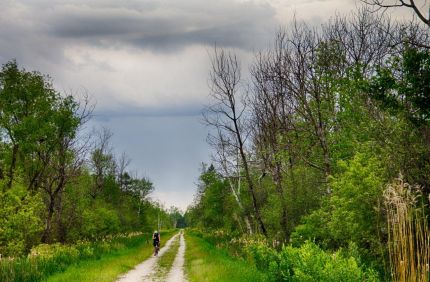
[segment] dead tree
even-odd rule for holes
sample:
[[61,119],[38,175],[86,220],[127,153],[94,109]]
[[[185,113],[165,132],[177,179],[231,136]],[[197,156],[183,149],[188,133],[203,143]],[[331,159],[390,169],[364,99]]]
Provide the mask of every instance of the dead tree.
[[90,195],[94,200],[103,190],[106,176],[115,174],[116,166],[115,161],[110,144],[110,140],[113,134],[110,130],[106,128],[102,128],[100,131],[96,132],[96,138],[93,150],[92,149],[90,164],[93,172],[94,184],[90,192]]
[[251,175],[248,157],[246,150],[246,143],[250,133],[250,129],[246,122],[245,113],[247,109],[245,102],[244,96],[246,92],[240,90],[241,76],[240,66],[237,58],[234,54],[215,48],[215,53],[212,60],[210,79],[211,96],[215,103],[208,107],[204,115],[207,124],[222,132],[222,136],[224,136],[224,140],[228,140],[228,146],[239,152],[241,166],[242,166],[249,193],[251,197],[254,215],[262,233],[267,237],[267,231],[262,219],[258,202],[256,195],[256,186],[254,180]]
[[[284,180],[285,168],[288,167],[291,177],[294,178],[292,174],[292,159],[291,142],[286,141],[291,131],[292,109],[285,94],[286,90],[283,76],[284,76],[283,46],[287,35],[283,32],[279,32],[276,38],[274,46],[271,50],[266,53],[258,53],[256,62],[251,69],[253,81],[253,87],[252,108],[254,125],[253,140],[258,153],[264,164],[263,167],[269,171],[274,182],[281,205],[281,220],[280,224],[284,233],[286,240],[289,234],[288,229],[289,220],[285,196]],[[280,157],[287,149],[289,158],[289,166],[284,165],[284,159]]]
[[126,170],[129,165],[131,161],[131,159],[127,156],[125,152],[123,152],[117,161],[117,169],[116,173],[117,175],[117,180],[120,188],[123,192],[125,189],[125,178],[124,180],[125,176]]
[[413,0],[362,0],[362,2],[375,8],[375,12],[382,9],[386,10],[392,8],[406,8],[411,10],[417,16],[419,20],[425,24],[430,27],[430,20],[429,7],[426,0],[422,1],[418,0],[419,1]]

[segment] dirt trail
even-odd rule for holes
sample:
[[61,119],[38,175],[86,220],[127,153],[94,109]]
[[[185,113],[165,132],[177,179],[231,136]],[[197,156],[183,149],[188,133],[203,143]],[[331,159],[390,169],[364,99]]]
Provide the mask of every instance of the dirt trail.
[[180,244],[177,255],[176,256],[171,269],[167,277],[166,281],[171,282],[183,282],[187,281],[185,277],[183,266],[184,264],[185,244],[185,240],[183,235],[183,231],[181,231],[180,238]]
[[169,249],[172,243],[180,234],[180,232],[168,240],[163,248],[160,249],[158,256],[154,257],[154,255],[143,262],[139,264],[133,269],[119,277],[117,282],[134,282],[149,281],[153,280],[149,277],[154,276],[157,269],[157,262],[160,257]]
[[[183,263],[184,265],[185,242],[182,229],[180,232],[167,241],[165,246],[160,249],[158,256],[154,257],[154,255],[143,262],[137,265],[135,268],[119,277],[117,282],[135,282],[148,281],[157,282],[161,281],[178,282],[185,282],[187,281],[184,274]],[[157,273],[157,264],[158,260],[171,246],[174,241],[178,239],[179,235],[179,248],[172,266],[169,272],[166,277],[159,277],[159,273]]]

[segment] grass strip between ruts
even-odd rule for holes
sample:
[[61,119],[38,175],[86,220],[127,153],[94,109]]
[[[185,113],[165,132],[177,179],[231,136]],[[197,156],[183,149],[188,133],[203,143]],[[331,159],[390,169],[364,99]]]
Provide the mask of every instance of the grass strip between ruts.
[[[64,272],[56,274],[48,278],[47,282],[83,281],[94,282],[115,281],[119,275],[133,269],[135,266],[151,256],[153,253],[152,239],[147,241],[142,241],[142,244],[132,248],[124,249],[110,253],[97,260],[85,260],[68,268]],[[163,247],[167,240],[171,238],[178,231],[175,230],[169,231],[163,234],[161,245]]]
[[216,247],[203,239],[188,233],[185,233],[186,244],[185,261],[185,266],[186,274],[190,282],[199,281],[197,282],[212,281],[221,282],[219,281],[238,282],[245,281],[249,282],[254,281],[268,281],[268,277],[263,273],[257,270],[254,266],[249,264],[245,261],[232,257],[224,250],[216,248]]
[[180,236],[178,236],[172,243],[170,247],[159,259],[157,263],[157,268],[155,276],[159,278],[165,278],[172,266],[177,253],[179,248],[179,244]]

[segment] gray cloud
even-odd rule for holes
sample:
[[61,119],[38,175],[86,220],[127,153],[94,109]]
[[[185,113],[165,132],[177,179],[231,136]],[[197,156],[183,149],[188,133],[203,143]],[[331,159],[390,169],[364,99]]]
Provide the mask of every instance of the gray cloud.
[[221,46],[250,50],[261,47],[263,42],[270,38],[278,24],[275,19],[275,12],[272,6],[255,2],[240,2],[224,0],[212,1],[191,0],[173,1],[146,1],[134,2],[112,1],[76,1],[71,4],[65,4],[61,1],[57,1],[48,6],[48,2],[30,1],[17,3],[10,1],[0,4],[4,14],[15,14],[15,21],[0,20],[0,34],[12,36],[16,34],[41,36],[49,43],[57,44],[57,40],[61,39],[63,43],[72,42],[84,42],[88,44],[110,46],[129,44],[139,48],[148,49],[152,51],[169,51],[195,44],[206,45],[212,45],[216,43]]

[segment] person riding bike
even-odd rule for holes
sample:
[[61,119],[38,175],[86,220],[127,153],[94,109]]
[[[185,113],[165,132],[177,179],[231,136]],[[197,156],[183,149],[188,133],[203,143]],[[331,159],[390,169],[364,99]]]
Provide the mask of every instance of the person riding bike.
[[160,246],[160,235],[158,231],[154,231],[153,236],[154,255],[155,256],[159,255],[158,254],[158,253]]

